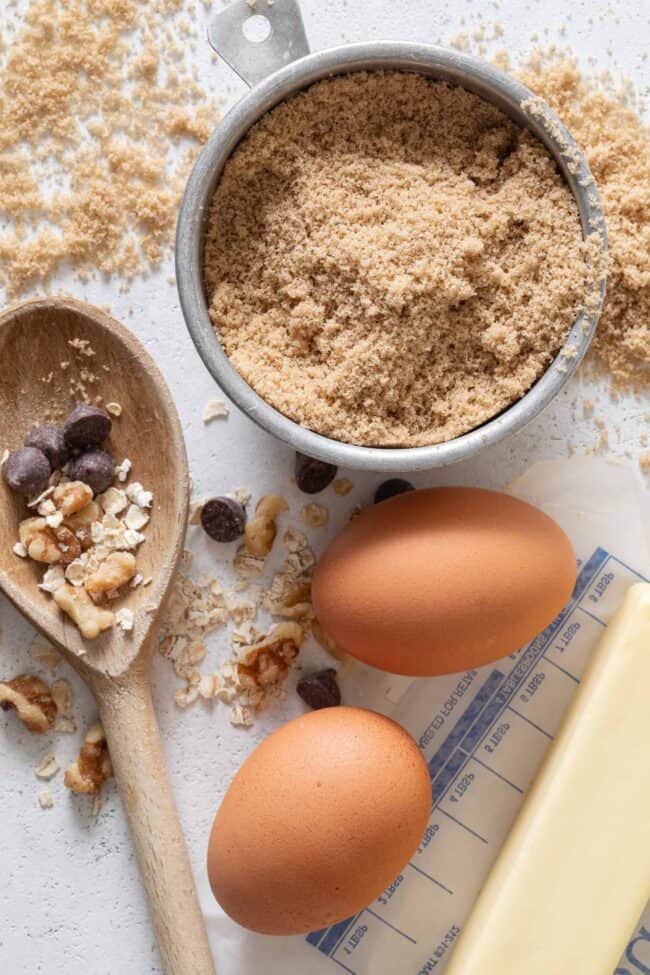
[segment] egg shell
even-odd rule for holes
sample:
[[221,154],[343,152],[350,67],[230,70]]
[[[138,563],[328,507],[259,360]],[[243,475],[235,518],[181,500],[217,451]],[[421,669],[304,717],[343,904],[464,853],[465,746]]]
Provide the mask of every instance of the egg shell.
[[509,495],[470,487],[441,487],[410,492],[363,510],[330,544],[315,570],[312,593],[314,609],[327,634],[349,654],[377,668],[399,674],[427,676],[462,671],[486,664],[517,650],[549,624],[569,599],[576,579],[576,560],[570,541],[557,524],[540,510]]
[[332,707],[308,713],[284,725],[259,745],[237,772],[215,817],[208,848],[207,869],[214,896],[228,915],[244,927],[266,934],[281,935],[304,933],[341,921],[368,905],[391,883],[417,849],[427,823],[431,805],[431,785],[427,766],[415,742],[401,726],[373,711],[349,707]]

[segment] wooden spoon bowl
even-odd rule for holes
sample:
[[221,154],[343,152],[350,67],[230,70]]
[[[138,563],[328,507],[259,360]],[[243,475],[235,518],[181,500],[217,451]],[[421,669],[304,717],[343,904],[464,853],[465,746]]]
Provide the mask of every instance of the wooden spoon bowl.
[[37,588],[45,567],[12,553],[20,521],[29,515],[23,498],[12,493],[0,478],[0,588],[17,607],[58,649],[87,682],[97,698],[116,777],[130,825],[167,975],[211,975],[214,970],[165,764],[148,683],[149,665],[160,620],[160,608],[170,587],[182,549],[189,496],[189,477],[183,436],[174,404],[157,366],[131,332],[102,311],[74,299],[58,297],[25,302],[0,313],[0,360],[3,376],[0,386],[0,450],[17,448],[34,424],[62,421],[79,399],[102,397],[102,405],[115,401],[123,407],[105,447],[118,462],[127,457],[132,463],[132,477],[154,493],[151,518],[136,556],[138,572],[152,583],[132,590],[122,602],[134,612],[134,629],[127,633],[115,627],[93,640],[84,640],[74,624],[61,613],[51,596]]

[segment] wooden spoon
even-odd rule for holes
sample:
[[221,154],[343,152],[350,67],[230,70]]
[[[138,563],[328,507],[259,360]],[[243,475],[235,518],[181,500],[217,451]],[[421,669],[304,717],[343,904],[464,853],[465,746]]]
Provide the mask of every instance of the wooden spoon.
[[[134,477],[155,494],[147,535],[137,554],[139,572],[153,581],[130,592],[127,604],[136,616],[132,633],[111,629],[91,641],[84,641],[74,624],[60,612],[51,596],[37,588],[44,567],[12,553],[20,520],[27,516],[24,499],[12,493],[0,478],[0,588],[22,614],[53,643],[88,684],[96,697],[147,895],[166,975],[213,975],[214,967],[166,767],[148,681],[150,661],[155,646],[161,605],[170,587],[182,547],[187,514],[189,479],[184,442],[175,407],[159,370],[134,335],[102,311],[75,300],[59,297],[25,302],[0,314],[0,433],[1,447],[16,448],[32,426],[47,419],[62,420],[83,392],[74,384],[83,383],[91,400],[99,393],[105,403],[114,401],[122,405],[122,417],[115,420],[107,448],[116,459],[130,458]],[[77,340],[87,341],[93,356],[76,347]]]

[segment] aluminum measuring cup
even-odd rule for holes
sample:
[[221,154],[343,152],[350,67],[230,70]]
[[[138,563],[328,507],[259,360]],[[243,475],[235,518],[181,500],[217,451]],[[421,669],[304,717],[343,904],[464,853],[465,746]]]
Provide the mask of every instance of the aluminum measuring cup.
[[202,269],[205,233],[210,203],[227,159],[252,125],[277,104],[323,78],[356,71],[393,70],[415,72],[460,86],[491,102],[521,126],[532,131],[552,154],[576,201],[584,236],[597,232],[603,258],[607,248],[605,223],[600,199],[587,162],[564,126],[549,108],[535,98],[535,112],[524,106],[533,94],[514,79],[475,58],[435,46],[405,42],[357,43],[311,53],[297,0],[279,0],[259,8],[271,31],[263,42],[248,41],[243,31],[255,13],[245,0],[237,0],[212,19],[207,33],[212,46],[251,88],[214,131],[199,156],[188,181],[179,214],[176,243],[176,271],[180,300],[187,327],[204,363],[221,388],[254,422],[301,452],[344,467],[381,472],[403,472],[432,469],[463,460],[525,426],[560,392],[583,358],[594,333],[605,293],[604,274],[599,277],[597,294],[568,330],[563,349],[526,394],[497,416],[464,435],[436,445],[404,448],[383,448],[352,445],[320,435],[287,418],[259,396],[237,372],[222,347],[209,319]]

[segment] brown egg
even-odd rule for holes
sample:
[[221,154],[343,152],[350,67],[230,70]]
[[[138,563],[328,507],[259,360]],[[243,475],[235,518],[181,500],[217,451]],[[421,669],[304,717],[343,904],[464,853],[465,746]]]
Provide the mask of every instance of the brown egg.
[[398,724],[374,712],[352,707],[332,707],[308,713],[286,724],[257,747],[236,774],[215,817],[208,848],[207,867],[213,894],[228,915],[245,927],[258,932],[279,935],[304,933],[336,923],[367,906],[390,884],[416,850],[428,820],[431,804],[431,786],[427,766],[415,742]]
[[570,597],[576,577],[576,560],[569,540],[556,523],[539,510],[511,496],[476,488],[440,487],[404,494],[363,510],[328,547],[316,569],[313,584],[313,604],[320,623],[337,644],[353,656],[380,669],[406,675],[435,675],[475,668],[517,650],[550,623]]

